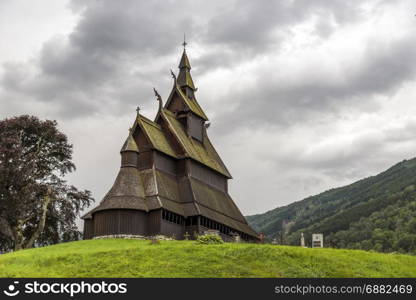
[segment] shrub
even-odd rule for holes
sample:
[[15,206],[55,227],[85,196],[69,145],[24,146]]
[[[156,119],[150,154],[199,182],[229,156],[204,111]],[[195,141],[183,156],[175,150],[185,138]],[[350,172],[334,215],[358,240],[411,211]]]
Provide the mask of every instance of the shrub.
[[209,234],[205,235],[201,235],[197,237],[196,242],[199,244],[220,244],[224,243],[224,242],[221,237],[215,234]]

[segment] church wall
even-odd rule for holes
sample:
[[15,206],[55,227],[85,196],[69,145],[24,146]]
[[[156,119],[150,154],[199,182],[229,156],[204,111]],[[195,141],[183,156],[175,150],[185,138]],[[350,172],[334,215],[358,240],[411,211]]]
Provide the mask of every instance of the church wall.
[[147,217],[146,212],[134,210],[119,210],[119,230],[120,234],[147,235]]
[[137,128],[133,134],[133,136],[135,140],[137,145],[140,145],[140,151],[145,151],[151,149],[151,146],[149,142],[147,137],[144,134],[140,127],[137,127]]
[[148,234],[149,236],[153,236],[159,234],[160,234],[161,226],[161,210],[153,210],[155,211],[150,211],[148,214]]
[[203,120],[191,113],[188,118],[188,132],[190,133],[191,137],[201,142],[203,141]]
[[138,156],[137,152],[127,151],[125,152],[123,152],[121,156],[121,166],[132,166],[136,167],[138,163]]
[[222,191],[227,192],[227,180],[226,178],[207,168],[194,161],[190,161],[190,176],[203,182]]
[[168,173],[172,175],[176,175],[177,171],[176,160],[156,151],[154,151],[154,162],[155,168]]
[[120,234],[147,235],[147,218],[146,213],[142,211],[132,210],[124,210],[121,209],[117,210],[106,210],[97,212],[93,214],[94,222],[94,236],[98,236]]
[[183,239],[184,229],[184,225],[173,223],[165,220],[161,220],[161,234],[164,235],[171,237],[173,234],[175,239]]
[[178,161],[177,162],[177,176],[179,176],[179,177],[187,175],[188,170],[187,165],[187,163],[188,159],[182,159]]
[[92,219],[85,219],[84,221],[83,238],[84,239],[92,239],[94,235],[94,223]]
[[176,91],[172,98],[167,109],[173,112],[177,111],[181,111],[185,109],[185,106],[180,98],[177,94]]
[[148,169],[152,168],[153,164],[153,157],[152,152],[154,151],[144,151],[146,152],[141,152],[139,153],[138,166],[139,170]]

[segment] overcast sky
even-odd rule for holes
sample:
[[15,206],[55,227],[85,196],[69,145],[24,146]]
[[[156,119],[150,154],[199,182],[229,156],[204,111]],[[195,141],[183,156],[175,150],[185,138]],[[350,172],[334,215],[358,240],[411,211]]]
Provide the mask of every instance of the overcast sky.
[[245,215],[263,212],[377,173],[402,160],[416,157],[416,1],[347,1],[343,0],[233,1],[132,1],[46,0],[42,1],[0,0],[0,118],[29,114],[56,120],[74,145],[74,159],[78,170],[68,177],[69,182],[80,188],[90,189],[98,203],[111,186],[120,166],[119,151],[134,119],[136,106],[140,105],[143,114],[153,119],[158,108],[151,87],[156,87],[165,100],[172,86],[169,69],[177,70],[182,48],[183,33],[186,32],[194,82],[198,88],[197,99],[212,122],[208,133],[234,178],[230,183],[230,193]]

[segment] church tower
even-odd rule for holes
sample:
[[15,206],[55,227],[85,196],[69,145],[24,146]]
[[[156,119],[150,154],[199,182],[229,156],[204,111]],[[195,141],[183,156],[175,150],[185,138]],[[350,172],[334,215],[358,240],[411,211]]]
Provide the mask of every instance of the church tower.
[[208,137],[207,130],[208,118],[196,99],[196,88],[191,75],[191,67],[186,51],[185,41],[177,77],[171,70],[174,85],[164,106],[157,90],[155,94],[160,106],[154,122],[138,112],[133,125],[121,150],[121,168],[113,186],[98,206],[83,216],[84,222],[84,238],[88,239],[100,236],[112,236],[121,234],[151,236],[160,235],[173,236],[177,239],[182,239],[186,235],[202,234],[208,230],[216,230],[226,242],[238,235],[245,241],[258,241],[258,235],[248,224],[228,192],[228,182],[232,177]]

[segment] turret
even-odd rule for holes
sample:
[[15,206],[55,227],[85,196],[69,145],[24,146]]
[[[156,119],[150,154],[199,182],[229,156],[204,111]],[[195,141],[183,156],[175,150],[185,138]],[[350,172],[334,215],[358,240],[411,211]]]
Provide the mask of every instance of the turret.
[[132,129],[129,130],[129,135],[120,151],[121,157],[121,167],[138,167],[138,162],[139,150],[137,145],[132,134]]

